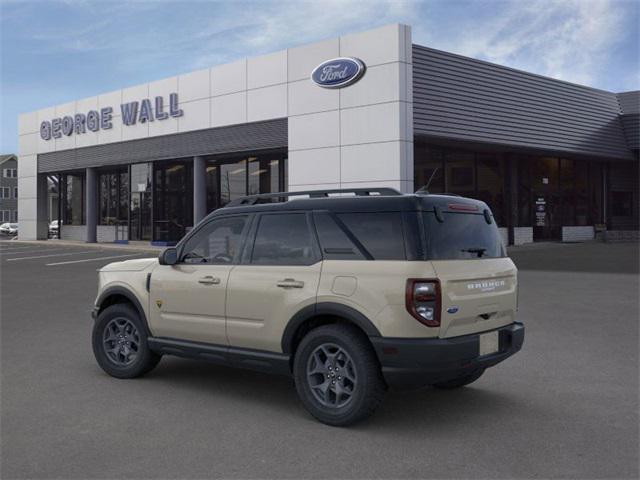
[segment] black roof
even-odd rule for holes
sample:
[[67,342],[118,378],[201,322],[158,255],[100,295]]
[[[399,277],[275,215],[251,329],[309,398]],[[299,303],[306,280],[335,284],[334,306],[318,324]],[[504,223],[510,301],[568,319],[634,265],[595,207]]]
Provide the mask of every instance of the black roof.
[[[208,216],[215,216],[233,213],[249,213],[279,211],[298,211],[325,210],[339,212],[432,211],[437,207],[442,211],[464,211],[481,214],[490,208],[482,201],[453,195],[423,194],[402,194],[398,192],[390,195],[363,195],[341,196],[294,198],[285,201],[269,203],[256,203],[252,205],[225,206],[213,212]],[[306,194],[300,191],[301,196]]]

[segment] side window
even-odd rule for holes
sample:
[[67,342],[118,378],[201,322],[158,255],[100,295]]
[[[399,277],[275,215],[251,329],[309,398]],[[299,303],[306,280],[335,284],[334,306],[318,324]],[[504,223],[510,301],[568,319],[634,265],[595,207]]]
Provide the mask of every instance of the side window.
[[305,213],[297,213],[293,214],[266,214],[261,216],[257,230],[252,254],[251,263],[261,265],[309,265],[317,261],[314,246],[314,239]]
[[214,220],[210,222],[197,232],[186,243],[182,251],[182,255],[181,262],[191,264],[229,264],[233,263],[239,253],[241,237],[247,221],[247,216],[238,216]]
[[336,222],[330,213],[323,212],[314,213],[314,220],[321,246],[323,258],[327,260],[364,260],[365,258],[360,250],[343,230]]
[[385,212],[383,213],[352,213],[338,214],[338,217],[372,256],[376,260],[406,260],[405,245],[403,231],[402,216],[400,212]]

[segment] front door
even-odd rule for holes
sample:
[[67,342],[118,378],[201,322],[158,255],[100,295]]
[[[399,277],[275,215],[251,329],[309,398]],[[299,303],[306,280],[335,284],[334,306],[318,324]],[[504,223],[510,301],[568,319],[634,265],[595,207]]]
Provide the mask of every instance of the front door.
[[129,237],[130,240],[143,240],[147,241],[151,240],[151,194],[148,192],[131,192],[130,218],[129,229],[130,230]]
[[151,328],[155,336],[182,339],[219,345],[228,345],[225,323],[226,291],[230,273],[238,260],[244,231],[248,222],[248,215],[240,215],[215,219],[199,227],[187,240],[179,252],[179,261],[175,266],[161,265],[154,270],[151,279],[150,296]]
[[271,213],[262,215],[258,220],[253,245],[249,245],[246,263],[234,267],[230,275],[227,294],[227,334],[231,346],[280,352],[282,335],[290,318],[301,309],[316,302],[317,293],[321,271],[320,253],[311,226],[310,213]]
[[561,237],[561,198],[559,188],[559,159],[554,157],[543,157],[536,159],[532,166],[532,186],[531,190],[532,196],[532,203],[533,235],[534,241],[540,241],[559,240]]

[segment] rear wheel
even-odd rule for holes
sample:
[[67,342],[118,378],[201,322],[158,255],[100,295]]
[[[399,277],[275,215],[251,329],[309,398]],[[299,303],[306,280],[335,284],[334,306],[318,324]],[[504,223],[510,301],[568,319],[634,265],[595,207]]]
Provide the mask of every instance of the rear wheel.
[[100,313],[94,325],[92,336],[92,344],[95,358],[102,369],[111,376],[118,378],[133,378],[143,375],[153,369],[162,357],[148,349],[146,329],[137,311],[127,304],[116,304],[108,307]]
[[297,350],[294,361],[294,374],[297,391],[306,409],[317,419],[326,424],[337,426],[345,426],[361,420],[371,415],[383,400],[386,388],[375,353],[365,337],[357,328],[347,325],[325,325],[312,330],[304,337]]
[[483,369],[479,369],[472,373],[449,381],[441,382],[432,385],[435,387],[441,389],[454,389],[462,387],[470,384],[474,382],[480,378],[483,374],[485,370]]

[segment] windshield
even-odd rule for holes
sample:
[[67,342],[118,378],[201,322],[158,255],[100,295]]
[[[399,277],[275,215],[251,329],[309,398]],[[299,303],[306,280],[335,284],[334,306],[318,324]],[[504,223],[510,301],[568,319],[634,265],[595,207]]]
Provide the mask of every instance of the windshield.
[[424,216],[427,239],[428,258],[436,260],[457,259],[499,258],[506,255],[500,234],[494,220],[489,225],[483,214],[443,212],[442,217],[444,221],[440,222],[436,217],[434,212],[426,212]]

